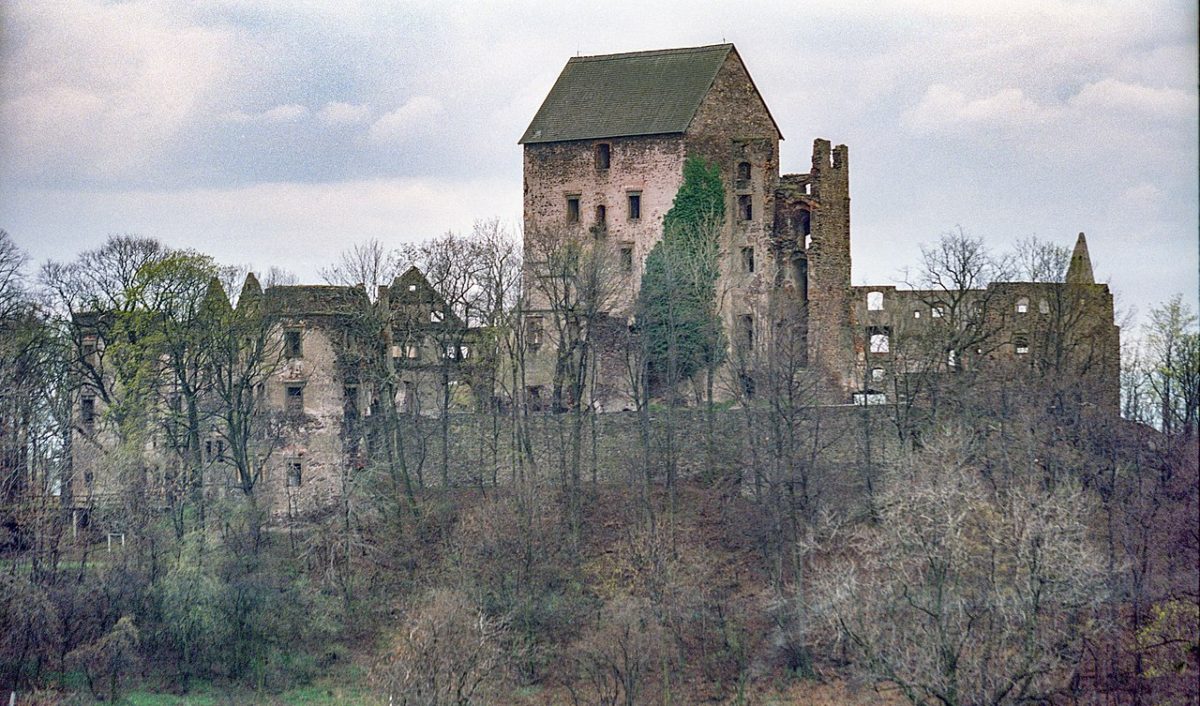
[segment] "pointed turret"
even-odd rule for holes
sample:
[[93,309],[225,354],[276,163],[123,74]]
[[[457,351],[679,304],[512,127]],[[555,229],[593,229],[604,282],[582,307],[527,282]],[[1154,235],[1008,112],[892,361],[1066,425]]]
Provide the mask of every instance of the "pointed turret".
[[253,272],[248,272],[238,300],[238,308],[242,309],[246,306],[255,304],[261,300],[263,292],[262,288]]
[[1071,258],[1066,277],[1067,284],[1095,284],[1093,270],[1088,251],[1085,235],[1081,232],[1078,236]]
[[220,317],[232,309],[223,287],[217,277],[212,277],[208,285],[202,307],[206,315],[211,316]]

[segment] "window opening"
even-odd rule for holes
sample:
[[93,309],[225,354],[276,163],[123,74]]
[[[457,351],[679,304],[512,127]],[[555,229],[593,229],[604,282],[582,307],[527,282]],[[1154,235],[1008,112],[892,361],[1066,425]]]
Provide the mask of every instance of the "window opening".
[[285,331],[285,356],[289,358],[298,358],[302,357],[302,334],[300,330],[292,329]]
[[96,413],[95,398],[90,396],[81,398],[81,423],[88,432],[94,430],[96,419]]
[[286,397],[285,408],[287,413],[292,414],[302,414],[304,409],[303,392],[303,387],[298,385],[291,385],[286,388]]
[[528,346],[532,349],[537,349],[543,343],[544,327],[543,317],[539,316],[531,316],[527,318],[527,338]]
[[872,382],[882,382],[885,377],[885,369],[877,367],[871,370],[871,378]]
[[748,349],[753,348],[755,339],[754,322],[754,316],[747,314],[740,317],[741,340],[743,345]]
[[602,204],[596,206],[595,215],[595,222],[597,226],[604,227],[606,224],[606,206]]
[[943,318],[944,314],[944,308],[940,305],[936,305],[931,308],[931,318]]
[[287,483],[288,487],[300,487],[303,480],[303,461],[296,459],[288,460],[287,479]]
[[627,194],[628,204],[628,220],[638,220],[641,216],[641,192],[631,192]]
[[753,216],[752,196],[747,194],[738,196],[738,208],[739,220],[744,221],[751,221]]
[[754,247],[750,246],[741,248],[741,252],[742,268],[745,273],[755,273],[755,254]]
[[739,182],[747,182],[751,177],[751,166],[749,162],[744,161],[737,164],[737,175],[736,177]]
[[869,347],[869,352],[875,354],[883,354],[890,353],[890,330],[886,327],[868,327]]
[[1044,315],[1050,313],[1050,307],[1048,301],[1045,299],[1041,299],[1039,302],[1039,312]]
[[633,269],[633,248],[627,246],[621,248],[619,254],[621,271],[626,274],[632,273]]
[[1023,336],[1018,336],[1014,338],[1014,347],[1016,355],[1026,355],[1029,351],[1029,346],[1028,339]]
[[611,150],[611,146],[607,143],[601,143],[596,145],[595,159],[596,163],[597,170],[606,170],[610,168]]
[[1029,306],[1029,301],[1026,297],[1022,297],[1017,300],[1015,307],[1016,313],[1020,314],[1024,314],[1028,312]]
[[866,297],[868,311],[879,311],[883,309],[884,294],[879,291],[872,291],[867,293],[867,299]]
[[913,318],[916,319],[920,319],[923,313],[919,310],[914,310],[913,313]]

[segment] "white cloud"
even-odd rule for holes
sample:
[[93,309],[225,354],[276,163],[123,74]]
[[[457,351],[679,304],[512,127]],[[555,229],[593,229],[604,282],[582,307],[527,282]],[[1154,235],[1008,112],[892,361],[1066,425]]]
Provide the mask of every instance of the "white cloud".
[[327,125],[356,124],[366,121],[371,116],[371,111],[368,105],[353,104],[341,102],[329,102],[317,114],[318,119]]
[[445,112],[438,99],[425,95],[414,97],[396,109],[383,115],[370,126],[368,133],[369,137],[376,142],[384,142],[397,141],[428,132],[437,118]]
[[1158,118],[1195,118],[1197,111],[1197,97],[1195,92],[1172,88],[1156,88],[1108,78],[1087,85],[1069,101],[1071,106],[1083,110],[1111,110],[1138,114],[1142,116]]
[[277,124],[298,121],[308,116],[309,112],[305,106],[294,104],[279,105],[259,113],[247,113],[239,110],[226,113],[220,117],[225,120],[231,122],[253,124]]
[[919,103],[905,115],[906,122],[918,132],[933,132],[942,129],[964,126],[972,127],[1019,126],[1042,121],[1047,118],[1047,109],[1029,98],[1018,88],[1007,88],[988,96],[970,99],[963,93],[941,84],[929,86]]
[[6,100],[0,106],[0,139],[10,166],[29,176],[69,174],[87,178],[117,178],[135,173],[154,163],[217,90],[236,53],[236,39],[226,28],[189,26],[162,5],[145,3],[98,4],[88,3],[17,3],[5,8],[5,29],[19,37],[0,62],[0,84],[4,84]]

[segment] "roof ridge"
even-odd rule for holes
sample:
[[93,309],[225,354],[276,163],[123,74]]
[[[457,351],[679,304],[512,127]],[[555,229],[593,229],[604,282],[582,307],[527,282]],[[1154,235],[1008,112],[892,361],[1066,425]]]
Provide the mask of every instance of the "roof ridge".
[[606,54],[570,57],[567,63],[575,63],[623,59],[627,58],[692,53],[722,49],[730,49],[734,47],[733,43],[719,43],[719,44],[651,50]]

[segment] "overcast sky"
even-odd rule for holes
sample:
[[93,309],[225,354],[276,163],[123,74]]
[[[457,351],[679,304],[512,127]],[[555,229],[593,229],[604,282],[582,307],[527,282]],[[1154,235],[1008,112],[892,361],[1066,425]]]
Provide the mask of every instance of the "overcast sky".
[[485,3],[263,0],[131,1],[4,0],[0,19],[0,225],[35,259],[68,259],[115,233],[132,233],[203,251],[226,263],[285,267],[308,282],[347,245],[372,237],[393,245],[469,228],[477,218],[500,217],[516,224],[521,212],[521,135],[569,56],[734,42],[784,133],[783,171],[807,172],[813,137],[850,146],[854,284],[896,282],[921,245],[958,226],[1001,250],[1030,235],[1069,246],[1085,230],[1099,278],[1111,283],[1121,308],[1144,311],[1179,291],[1195,306],[1198,268],[1197,21],[1195,1],[1067,2],[1052,0],[805,2],[711,4],[696,2]]

